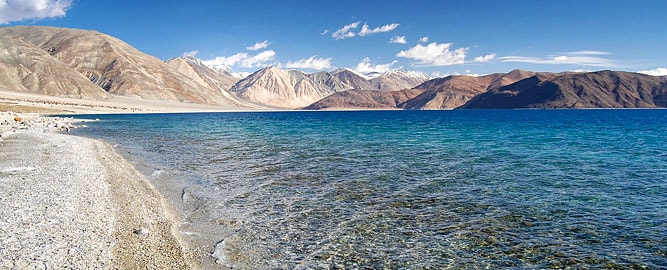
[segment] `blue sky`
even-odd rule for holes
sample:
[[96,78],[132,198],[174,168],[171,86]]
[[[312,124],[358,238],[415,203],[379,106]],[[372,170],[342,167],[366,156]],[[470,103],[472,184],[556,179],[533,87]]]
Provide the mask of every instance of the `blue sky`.
[[345,0],[327,1],[306,0],[280,1],[178,1],[170,0],[154,1],[132,0],[96,1],[70,0],[0,0],[0,25],[43,25],[94,30],[120,38],[141,51],[155,56],[163,60],[188,54],[209,62],[229,65],[237,72],[251,72],[269,65],[309,72],[347,67],[363,72],[403,68],[436,77],[452,74],[485,74],[522,69],[536,71],[615,70],[638,71],[667,75],[667,0],[619,1],[612,0],[558,1],[425,1],[349,1]]

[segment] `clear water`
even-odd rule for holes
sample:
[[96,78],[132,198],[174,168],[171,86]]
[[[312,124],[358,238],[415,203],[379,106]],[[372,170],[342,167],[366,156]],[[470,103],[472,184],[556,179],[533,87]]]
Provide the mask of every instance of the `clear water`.
[[667,110],[474,110],[464,111],[280,112],[138,115],[94,115],[81,117],[102,119],[74,132],[78,134],[108,140],[161,172],[152,174],[151,179],[183,189],[182,199],[193,240],[208,245],[214,259],[222,266],[244,269],[408,268],[413,269],[472,268],[667,268]]

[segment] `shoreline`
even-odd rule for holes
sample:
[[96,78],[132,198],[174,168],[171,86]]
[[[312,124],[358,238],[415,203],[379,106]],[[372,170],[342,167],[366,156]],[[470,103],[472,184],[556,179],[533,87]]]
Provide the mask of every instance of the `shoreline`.
[[285,109],[265,107],[259,108],[247,108],[239,107],[186,103],[173,101],[145,99],[138,97],[110,95],[109,99],[101,100],[90,100],[74,98],[48,96],[34,93],[19,92],[6,89],[0,87],[0,112],[5,111],[11,111],[19,113],[37,113],[47,115],[67,115],[90,114],[121,114],[144,113],[170,113],[225,112],[252,112],[275,111],[290,111]]
[[0,252],[0,268],[103,268],[126,269],[146,268],[169,269],[197,269],[204,254],[189,247],[180,234],[178,228],[183,219],[160,192],[131,164],[106,143],[98,140],[59,133],[74,127],[70,119],[47,117],[35,114],[0,113],[0,199],[0,245],[4,247]]

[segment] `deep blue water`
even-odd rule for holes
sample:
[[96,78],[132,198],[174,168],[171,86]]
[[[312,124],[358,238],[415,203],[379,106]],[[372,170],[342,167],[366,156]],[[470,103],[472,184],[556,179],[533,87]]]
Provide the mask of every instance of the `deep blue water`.
[[182,229],[191,235],[191,240],[209,247],[218,263],[240,269],[311,268],[397,268],[424,269],[461,268],[667,268],[667,110],[458,110],[454,111],[278,112],[80,116],[101,120],[75,130],[76,134],[107,140],[126,153],[155,169],[150,180],[184,190],[176,198],[181,201],[188,223]]

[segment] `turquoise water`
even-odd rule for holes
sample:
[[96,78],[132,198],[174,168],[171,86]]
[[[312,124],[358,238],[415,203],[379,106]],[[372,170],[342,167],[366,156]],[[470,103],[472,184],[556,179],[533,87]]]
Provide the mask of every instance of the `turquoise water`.
[[459,110],[449,111],[289,112],[223,113],[140,115],[94,115],[81,117],[101,119],[74,133],[109,141],[123,151],[154,168],[151,179],[183,191],[177,197],[183,205],[188,224],[183,228],[193,241],[206,245],[219,265],[241,269],[409,268],[414,269],[471,268],[667,268],[667,110]]

